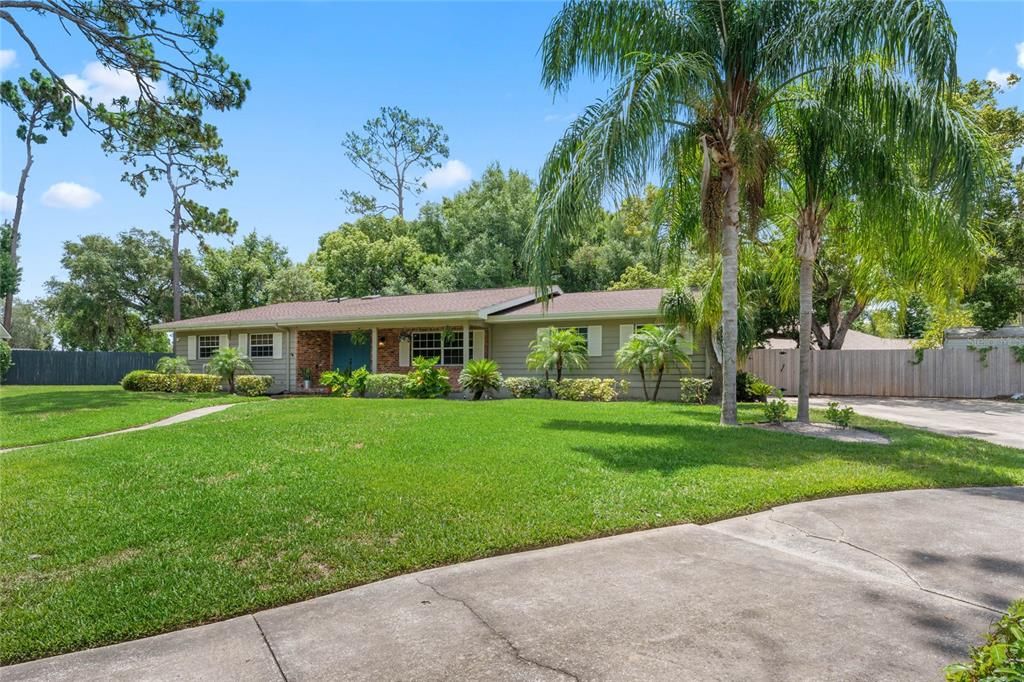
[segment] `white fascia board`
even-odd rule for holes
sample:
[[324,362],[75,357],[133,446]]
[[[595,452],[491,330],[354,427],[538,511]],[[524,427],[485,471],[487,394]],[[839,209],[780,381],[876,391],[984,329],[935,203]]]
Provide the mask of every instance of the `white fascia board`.
[[637,310],[599,311],[564,313],[545,313],[525,315],[501,315],[490,317],[487,322],[496,324],[507,323],[541,321],[582,320],[595,320],[626,319],[638,317],[662,317],[659,309],[639,309]]

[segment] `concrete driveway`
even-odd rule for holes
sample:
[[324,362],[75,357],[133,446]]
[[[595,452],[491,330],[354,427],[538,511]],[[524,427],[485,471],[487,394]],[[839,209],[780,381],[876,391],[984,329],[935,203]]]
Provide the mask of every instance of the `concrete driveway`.
[[304,602],[175,633],[6,668],[0,674],[6,682],[18,680],[402,680],[939,680],[943,666],[962,658],[1012,598],[1024,596],[1024,488],[1001,488],[917,491],[852,496],[784,506],[762,513],[703,526],[681,525],[492,558],[398,577]]
[[857,413],[872,417],[894,421],[952,436],[969,436],[1012,447],[1024,448],[1024,404],[1005,401],[970,399],[892,398],[854,397],[812,397],[812,407],[827,407],[828,402],[833,400],[853,406]]

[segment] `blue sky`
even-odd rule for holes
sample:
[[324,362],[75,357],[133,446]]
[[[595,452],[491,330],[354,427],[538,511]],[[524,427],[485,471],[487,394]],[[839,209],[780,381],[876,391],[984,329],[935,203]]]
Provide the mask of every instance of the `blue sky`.
[[[294,260],[304,260],[315,247],[319,236],[348,219],[338,193],[342,186],[370,190],[363,176],[345,160],[339,143],[346,131],[357,128],[383,105],[397,105],[442,124],[449,135],[452,165],[420,199],[434,200],[457,191],[493,161],[535,176],[546,154],[572,116],[605,91],[604,85],[580,80],[568,94],[554,97],[540,87],[537,47],[558,3],[467,3],[225,2],[226,19],[219,50],[254,86],[243,109],[213,117],[225,141],[225,148],[239,176],[233,188],[208,196],[210,206],[228,208],[240,224],[240,232],[257,231],[284,243]],[[23,221],[23,297],[41,296],[47,278],[62,275],[59,263],[62,242],[89,233],[111,234],[133,227],[167,231],[166,193],[156,186],[144,199],[119,180],[123,169],[117,159],[104,156],[95,137],[78,127],[67,139],[55,138],[37,150]],[[964,79],[1024,71],[1024,7],[1024,2],[958,2],[947,5],[959,35],[958,67]],[[118,89],[118,79],[96,69],[87,46],[45,23],[27,20],[26,25],[60,73],[74,74],[96,95]],[[23,160],[11,114],[0,113],[0,190],[13,195]],[[18,77],[33,67],[30,53],[5,24],[0,27],[0,61],[4,78]],[[1024,106],[1024,84],[1003,96],[1004,103]]]

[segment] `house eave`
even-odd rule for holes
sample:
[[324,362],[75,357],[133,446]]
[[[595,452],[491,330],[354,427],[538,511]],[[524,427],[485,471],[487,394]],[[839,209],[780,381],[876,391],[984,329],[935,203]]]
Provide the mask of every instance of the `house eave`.
[[660,317],[662,313],[655,307],[654,309],[641,309],[606,311],[595,311],[554,313],[544,313],[524,315],[501,315],[490,317],[487,322],[495,324],[541,321],[588,320],[625,319],[640,317]]
[[340,325],[346,327],[401,323],[399,322],[421,323],[427,321],[438,321],[483,319],[477,310],[452,313],[437,313],[415,316],[401,315],[379,316],[355,318],[293,318],[270,321],[264,320],[255,321],[207,322],[190,323],[189,321],[171,322],[151,325],[150,329],[154,331],[183,331],[203,329],[225,329],[303,327],[320,327],[332,325]]

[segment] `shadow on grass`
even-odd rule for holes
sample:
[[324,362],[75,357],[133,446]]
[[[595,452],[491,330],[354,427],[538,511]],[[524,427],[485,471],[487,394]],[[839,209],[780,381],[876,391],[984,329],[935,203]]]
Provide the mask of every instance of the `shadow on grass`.
[[840,442],[749,428],[720,427],[716,415],[681,411],[688,423],[672,424],[635,424],[595,420],[553,419],[542,424],[541,428],[631,438],[635,440],[607,446],[576,446],[574,450],[592,457],[608,468],[627,473],[655,471],[668,476],[688,468],[719,466],[779,470],[803,465],[825,459],[836,459],[899,470],[937,486],[968,485],[1020,485],[1020,479],[998,469],[1024,469],[1024,451],[968,440],[953,439],[936,434],[899,427],[881,427],[893,441],[888,445]]
[[5,413],[11,415],[29,415],[56,412],[70,412],[79,410],[104,409],[126,406],[144,401],[188,401],[196,397],[211,396],[218,394],[177,394],[153,392],[141,393],[125,391],[118,387],[105,389],[87,388],[80,390],[49,391],[12,396],[0,395],[0,408]]

